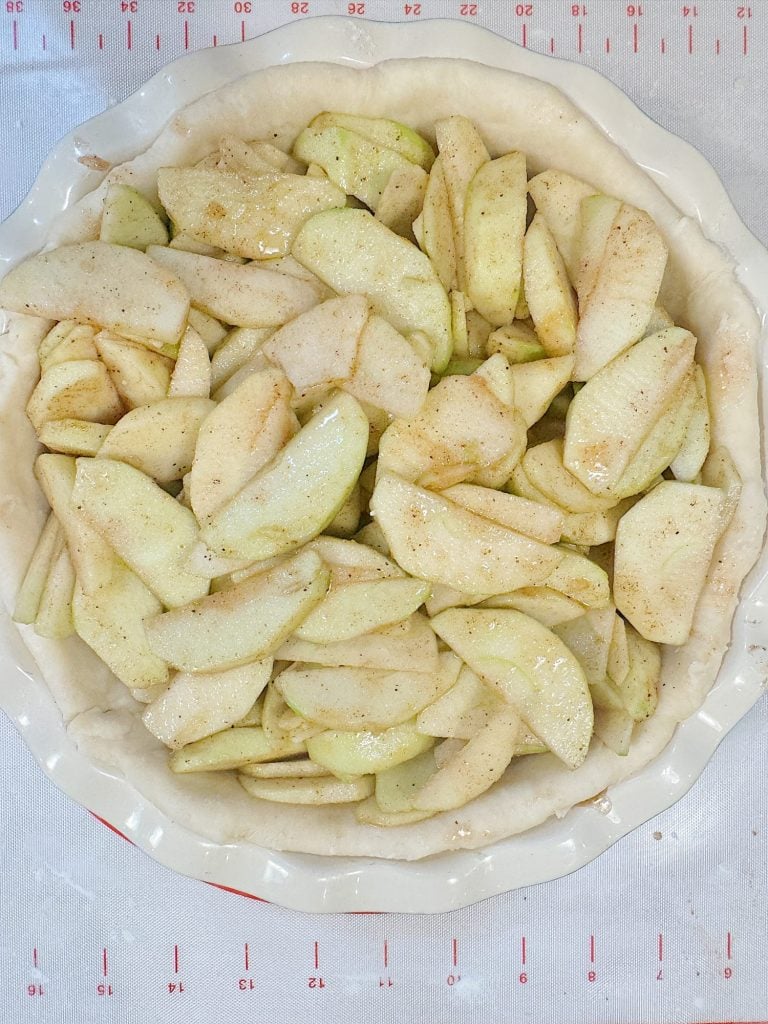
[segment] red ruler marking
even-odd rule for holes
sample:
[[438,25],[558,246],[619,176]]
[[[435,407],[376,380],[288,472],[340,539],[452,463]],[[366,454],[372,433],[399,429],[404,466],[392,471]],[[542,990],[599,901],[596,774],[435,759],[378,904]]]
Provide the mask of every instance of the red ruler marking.
[[104,37],[102,33],[99,33],[98,40],[98,46],[100,50],[104,48]]
[[37,969],[39,965],[39,960],[38,951],[36,947],[33,950],[33,954],[32,959],[34,968]]
[[554,37],[550,37],[549,50],[550,53],[553,54],[555,53],[555,42]]
[[635,22],[633,25],[633,51],[636,55],[638,53],[639,45],[639,31],[638,24]]
[[583,51],[583,24],[579,22],[577,32],[577,40],[578,38],[577,47],[578,52],[580,55]]
[[314,967],[316,970],[319,969],[319,942],[316,940],[314,943]]
[[46,36],[44,33],[42,36],[42,47],[43,51],[47,51],[47,43]]
[[527,49],[527,26],[525,22],[522,25],[522,46]]
[[107,949],[103,947],[102,954],[102,973],[104,978],[106,978],[108,974],[108,956]]
[[383,962],[384,968],[387,968],[389,960],[388,955],[388,944],[387,940],[384,940],[383,947]]
[[589,956],[590,960],[590,963],[595,964],[595,939],[594,935],[590,935],[590,952]]
[[250,969],[249,946],[247,942],[244,945],[244,966],[246,973]]
[[16,20],[13,20],[12,26],[13,42],[13,49],[18,51],[18,24]]
[[660,45],[661,53],[664,54],[666,53],[666,42],[663,36],[661,39]]
[[217,35],[213,33],[212,39],[213,43],[212,43],[214,47],[217,47],[218,43]]
[[691,54],[693,53],[693,25],[689,23],[688,28],[688,53]]
[[129,51],[132,50],[133,36],[132,21],[129,19],[127,22],[127,48]]
[[732,936],[729,930],[726,939],[726,955],[728,960],[732,960]]
[[522,935],[521,946],[521,961],[523,966],[525,966],[527,961],[527,950],[526,937]]
[[75,24],[74,20],[70,20],[69,27],[70,48],[74,50],[76,45],[75,40]]
[[184,25],[184,46],[185,50],[189,49],[190,38],[189,35],[189,22],[185,20]]
[[663,935],[659,932],[658,939],[658,958],[659,962],[663,962]]
[[160,36],[158,33],[155,38],[155,46],[156,50],[160,51],[161,43]]
[[179,973],[179,949],[178,945],[174,945],[174,958],[173,956],[174,964],[174,973]]
[[611,51],[611,41],[609,37],[607,37],[605,43],[605,51],[608,55]]
[[243,43],[246,39],[246,27],[245,22],[243,19],[241,22],[241,40]]
[[720,56],[721,50],[721,42],[719,38],[717,38],[715,44],[715,53]]
[[452,938],[452,966],[457,968],[458,964],[458,941],[456,938]]
[[748,30],[746,24],[743,28],[743,44],[742,48],[744,57],[748,54]]

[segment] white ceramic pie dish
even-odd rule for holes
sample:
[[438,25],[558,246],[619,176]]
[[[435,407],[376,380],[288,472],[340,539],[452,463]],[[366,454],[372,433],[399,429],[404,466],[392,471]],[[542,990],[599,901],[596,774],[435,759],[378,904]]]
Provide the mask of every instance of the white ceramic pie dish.
[[[766,673],[762,618],[767,566],[765,555],[746,581],[733,629],[733,642],[715,686],[698,712],[683,724],[661,756],[634,777],[611,788],[600,802],[574,808],[566,817],[481,850],[452,852],[413,862],[276,853],[247,844],[217,844],[198,837],[164,815],[120,777],[102,771],[76,751],[52,698],[12,624],[2,622],[0,701],[49,775],[64,791],[108,821],[161,862],[178,871],[306,911],[386,910],[445,911],[505,890],[558,877],[591,860],[620,837],[679,798],[697,778],[717,744],[760,695]],[[97,185],[102,175],[88,168],[94,154],[114,164],[145,149],[176,109],[252,70],[276,64],[320,59],[361,67],[393,57],[462,57],[527,74],[555,85],[580,106],[645,170],[681,211],[699,221],[705,234],[728,251],[739,268],[738,276],[763,312],[768,306],[768,255],[741,223],[714,171],[695,150],[650,122],[617,88],[590,70],[530,53],[481,29],[444,21],[405,26],[331,19],[299,23],[241,45],[193,54],[167,67],[129,100],[70,134],[51,154],[28,198],[0,229],[0,260],[12,262],[42,246],[51,219]]]

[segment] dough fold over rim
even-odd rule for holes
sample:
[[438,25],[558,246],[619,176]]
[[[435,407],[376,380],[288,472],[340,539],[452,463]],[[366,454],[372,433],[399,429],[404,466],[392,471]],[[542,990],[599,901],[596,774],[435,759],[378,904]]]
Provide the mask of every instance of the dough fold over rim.
[[[493,156],[518,148],[528,155],[529,173],[557,167],[650,212],[669,245],[670,261],[661,299],[675,319],[699,337],[697,357],[707,372],[713,411],[712,444],[727,447],[744,483],[737,513],[719,542],[686,646],[664,649],[660,703],[655,716],[636,730],[629,756],[620,759],[595,739],[584,766],[571,773],[550,755],[520,759],[490,791],[459,811],[391,830],[358,824],[351,807],[311,808],[259,802],[247,796],[233,776],[174,776],[166,767],[167,751],[141,725],[142,708],[77,637],[61,642],[40,639],[29,626],[19,628],[80,751],[101,768],[121,775],[168,817],[214,843],[243,842],[274,850],[412,860],[452,849],[477,848],[533,827],[635,773],[665,748],[678,724],[698,709],[713,683],[728,646],[741,583],[761,551],[765,524],[757,395],[757,349],[761,328],[752,302],[736,280],[730,259],[670,202],[648,176],[557,88],[527,76],[463,60],[429,58],[386,61],[363,70],[325,63],[301,63],[261,70],[206,96],[178,113],[144,154],[113,169],[98,188],[55,221],[48,245],[96,237],[102,198],[109,182],[127,182],[151,195],[159,166],[193,163],[215,148],[221,134],[268,139],[287,150],[300,129],[322,110],[345,108],[357,113],[394,117],[432,137],[431,126],[438,117],[460,112],[475,121]],[[37,377],[36,344],[49,325],[33,318],[9,315],[7,333],[0,338],[0,463],[5,467],[6,485],[0,503],[0,594],[9,612],[47,510],[31,469],[39,446],[23,409]]]

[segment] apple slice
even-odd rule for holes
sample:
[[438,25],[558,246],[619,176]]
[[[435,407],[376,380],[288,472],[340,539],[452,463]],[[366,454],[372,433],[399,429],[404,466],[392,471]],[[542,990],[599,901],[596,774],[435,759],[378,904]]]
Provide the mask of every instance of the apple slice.
[[605,746],[619,756],[626,756],[629,752],[635,721],[623,711],[603,708],[597,708],[595,714],[595,734]]
[[164,268],[184,283],[194,304],[210,315],[228,324],[249,327],[269,327],[279,326],[315,305],[321,298],[318,288],[308,281],[303,281],[253,263],[242,265],[210,257],[157,246],[150,246],[146,253],[158,267]]
[[529,448],[522,459],[521,466],[531,484],[548,498],[569,512],[580,513],[599,512],[607,510],[618,502],[612,497],[601,497],[594,494],[566,469],[563,463],[563,440],[554,439],[548,442]]
[[582,200],[594,194],[595,188],[559,170],[548,169],[529,180],[528,189],[538,212],[544,220],[556,243],[565,265],[572,284],[576,285],[576,272],[578,264],[579,237],[581,229]]
[[304,313],[277,331],[260,347],[260,351],[281,368],[297,391],[304,391],[315,386],[338,382],[352,376],[358,351],[358,345],[369,315],[369,307],[366,298],[360,295],[350,295],[327,300]]
[[394,120],[378,117],[370,117],[338,112],[323,112],[315,117],[311,123],[311,127],[322,128],[332,125],[341,127],[354,132],[379,145],[398,152],[410,162],[428,170],[435,159],[435,154],[428,142],[410,127]]
[[419,222],[419,231],[414,230],[421,247],[429,257],[446,291],[454,290],[457,285],[456,251],[450,205],[446,185],[442,159],[439,155],[431,167]]
[[419,608],[429,596],[431,588],[429,584],[421,580],[402,578],[353,583],[331,588],[324,600],[304,621],[296,630],[297,638],[319,644],[333,643],[350,639],[377,629],[405,620]]
[[188,318],[188,326],[193,328],[203,340],[210,355],[214,352],[223,341],[227,334],[227,329],[220,321],[199,309],[190,306]]
[[[75,324],[71,321],[66,321],[61,324],[57,325],[41,343],[38,352],[42,372],[59,363],[75,360],[99,359],[94,341],[96,330],[92,326]],[[49,340],[54,333],[58,334],[58,330],[64,325],[66,329],[62,337],[53,344],[49,346]]]
[[328,777],[328,771],[320,765],[316,764],[307,758],[301,758],[296,760],[255,763],[242,766],[240,770],[241,775],[256,779],[304,779],[324,777]]
[[150,244],[164,245],[168,243],[168,231],[164,222],[149,200],[135,189],[126,184],[114,183],[108,186],[104,199],[99,238],[103,242],[144,250]]
[[64,545],[64,536],[55,514],[50,512],[33,552],[17,594],[13,617],[14,622],[25,624],[31,624],[35,621],[51,566],[55,561]]
[[371,512],[383,530],[397,563],[413,576],[440,583],[469,594],[492,594],[540,583],[550,574],[562,557],[560,552],[475,514],[440,496],[413,485],[391,474],[385,474],[378,480],[371,502]]
[[569,355],[515,364],[511,366],[515,392],[515,407],[529,428],[542,418],[554,399],[568,383],[573,366],[573,356]]
[[434,745],[434,739],[416,733],[413,720],[390,727],[382,732],[329,730],[307,740],[307,750],[311,759],[329,770],[332,774],[341,777],[375,774],[414,758]]
[[495,686],[498,691],[523,718],[539,739],[570,768],[578,767],[587,755],[593,724],[593,710],[586,679],[577,659],[556,635],[531,618],[512,610],[468,609],[448,609],[431,621],[435,631],[476,673]]
[[145,618],[158,613],[162,607],[159,600],[130,569],[114,559],[110,580],[86,594],[79,579],[75,588],[73,602],[73,619],[76,632],[108,666],[118,679],[128,687],[145,689],[166,683],[169,675],[166,662],[152,652],[147,642],[143,624]]
[[604,608],[610,601],[610,588],[608,576],[605,570],[591,559],[564,546],[558,546],[562,558],[546,581],[546,586],[555,589],[590,608]]
[[[337,124],[319,124],[315,122],[300,132],[294,143],[293,152],[298,159],[308,164],[312,163],[322,167],[329,179],[338,187],[339,194],[353,195],[372,210],[377,210],[383,193],[392,174],[408,167],[410,163],[401,153],[377,143],[355,131]],[[332,204],[336,206],[344,206],[344,201]]]
[[233,135],[225,135],[220,138],[218,168],[236,173],[250,175],[261,175],[278,171],[296,174],[301,174],[301,165],[288,154],[271,144],[263,141],[246,142]]
[[611,681],[618,687],[626,679],[630,669],[630,654],[626,623],[622,617],[617,614],[614,619],[613,631],[609,648],[607,666],[607,674]]
[[710,430],[710,419],[706,381],[702,367],[695,365],[693,374],[694,394],[694,406],[687,425],[682,445],[671,463],[670,468],[676,479],[685,482],[692,482],[700,472],[709,452],[711,435]]
[[716,446],[711,449],[702,467],[701,473],[703,485],[721,489],[724,498],[723,515],[724,525],[730,521],[738,506],[742,489],[742,481],[730,455],[727,449],[722,446]]
[[293,667],[285,670],[276,677],[275,686],[290,708],[303,718],[331,729],[354,730],[383,730],[410,720],[424,708],[442,696],[455,683],[461,664],[452,653],[441,654],[439,670],[434,673],[398,672],[359,668]]
[[581,204],[581,230],[576,241],[576,263],[573,270],[572,280],[578,295],[580,309],[584,310],[595,285],[607,246],[612,227],[622,205],[620,200],[601,194],[585,197]]
[[293,245],[293,255],[326,284],[340,294],[365,294],[375,311],[407,338],[413,331],[421,331],[429,338],[432,349],[432,369],[438,372],[448,363],[452,348],[450,306],[448,298],[427,256],[406,240],[388,229],[364,210],[345,209],[327,211],[313,216],[304,224]]
[[273,652],[322,598],[327,590],[329,574],[316,553],[309,551],[302,553],[270,570],[178,609],[158,615],[146,622],[146,631],[150,646],[158,655],[180,670],[191,672],[218,671],[265,657]]
[[105,328],[127,337],[135,337],[156,347],[178,342],[184,330],[189,306],[189,294],[171,270],[159,266],[143,253],[127,247],[97,241],[67,245],[32,257],[9,272],[0,283],[0,306],[13,311],[58,320],[72,319]]
[[480,606],[484,608],[509,608],[524,613],[550,629],[562,623],[568,622],[583,615],[588,611],[587,607],[558,590],[545,586],[523,588],[504,594],[496,595],[483,601]]
[[418,792],[437,769],[434,750],[430,749],[404,763],[378,773],[375,778],[375,800],[381,811],[390,814],[399,814],[408,813],[414,810],[414,801]]
[[357,400],[340,392],[290,440],[271,463],[265,468],[229,502],[205,520],[201,534],[203,540],[215,552],[230,557],[261,559],[290,550],[318,535],[333,519],[353,489],[365,459],[368,437],[368,421]]
[[104,458],[95,459],[79,458],[77,462],[77,471],[71,502],[93,529],[99,533],[167,607],[177,607],[208,593],[209,580],[188,572],[185,567],[189,551],[197,539],[197,524],[193,514],[162,489],[148,476],[126,463]]
[[408,341],[382,318],[374,314],[368,320],[361,334],[353,372],[341,384],[342,388],[359,400],[395,416],[411,416],[417,413],[425,401],[430,383],[429,369]]
[[473,306],[492,326],[502,326],[514,319],[520,289],[527,210],[527,183],[525,154],[514,152],[486,162],[481,165],[467,187],[464,209],[464,270],[466,278],[466,293]]
[[629,662],[628,671],[621,681],[615,681],[626,711],[635,721],[641,721],[651,716],[657,708],[661,668],[661,653],[657,645],[646,639],[630,626],[626,625],[626,638]]
[[643,637],[656,642],[678,645],[685,643],[689,637],[695,609],[704,584],[714,548],[723,528],[724,497],[720,489],[665,480],[642,498],[622,519],[617,530],[615,554],[614,594],[617,607]]
[[42,425],[38,433],[39,442],[51,451],[74,456],[95,456],[112,429],[111,426],[79,419],[64,419],[62,420],[48,421]]
[[174,362],[157,352],[102,331],[96,338],[96,346],[102,361],[120,398],[128,409],[152,404],[167,397]]
[[571,401],[567,419],[563,460],[565,465],[589,490],[598,495],[610,494],[651,430],[664,412],[678,389],[690,372],[696,341],[693,335],[681,328],[670,328],[640,341],[593,376]]
[[594,286],[581,310],[576,340],[574,378],[580,381],[588,380],[613,359],[643,337],[656,302],[667,260],[667,246],[649,214],[623,203],[610,229],[604,254],[597,273]]
[[209,398],[211,387],[211,363],[205,343],[198,333],[188,326],[179,346],[176,362],[172,372],[168,390],[168,397],[192,397]]
[[52,562],[41,596],[35,620],[35,630],[39,636],[55,639],[63,639],[70,636],[74,631],[72,611],[72,599],[76,581],[74,568],[67,547],[63,545]]
[[241,775],[240,783],[249,795],[262,800],[300,805],[331,805],[358,802],[371,796],[374,788],[373,777],[367,776],[348,781],[343,781],[329,776],[320,778],[291,778],[259,779]]
[[123,408],[120,398],[105,368],[100,362],[90,359],[61,362],[46,369],[31,395],[25,411],[37,432],[50,420],[77,419],[110,424],[114,423],[122,416]]
[[590,611],[580,617],[553,627],[553,632],[560,638],[579,661],[589,685],[600,685],[606,677],[610,650],[616,617],[614,607],[610,605],[602,609]]
[[263,345],[273,332],[272,328],[236,328],[227,334],[215,350],[211,358],[211,387],[214,392],[259,353]]
[[305,753],[306,749],[303,741],[286,740],[279,744],[272,742],[260,727],[235,727],[215,734],[189,744],[173,753],[169,759],[169,768],[177,774],[204,771],[225,771],[242,767],[249,764],[274,761],[284,757],[291,757]]
[[468,119],[460,115],[454,115],[435,121],[434,129],[444,176],[453,229],[456,256],[458,288],[466,294],[464,263],[465,245],[464,236],[464,219],[467,194],[470,183],[481,166],[490,160],[489,154],[474,124]]
[[546,353],[534,330],[520,321],[515,322],[492,332],[489,337],[486,346],[488,356],[498,352],[504,355],[510,364],[518,364],[546,358]]
[[574,349],[578,316],[575,300],[564,263],[544,218],[536,214],[525,235],[523,251],[523,276],[526,299],[539,341],[548,357],[569,355]]
[[111,548],[89,524],[82,512],[72,500],[76,477],[76,460],[68,456],[55,454],[42,453],[35,462],[35,474],[48,502],[61,525],[79,582],[85,592],[89,594],[110,580],[114,566],[114,556]]
[[474,736],[425,782],[415,795],[414,804],[416,809],[436,812],[451,810],[462,806],[482,794],[502,776],[514,755],[514,746],[523,728],[519,715],[509,706],[497,712]]
[[415,726],[419,732],[436,737],[446,737],[469,740],[501,710],[505,707],[503,700],[466,665],[462,665],[458,677],[450,689],[418,714]]
[[148,706],[141,719],[149,731],[171,749],[175,749],[235,725],[250,710],[269,681],[272,670],[272,658],[267,658],[217,673],[179,673],[173,678],[169,687]]
[[275,659],[335,667],[342,666],[423,673],[431,673],[437,671],[437,645],[434,633],[423,615],[417,613],[402,622],[344,641],[328,644],[317,644],[291,637],[275,652]]
[[355,805],[355,816],[359,823],[379,827],[398,827],[413,824],[433,816],[433,812],[425,811],[413,811],[392,813],[383,811],[379,808],[374,796]]
[[223,171],[188,167],[165,167],[158,170],[157,179],[160,199],[177,228],[194,238],[248,259],[263,260],[288,253],[298,229],[309,216],[322,210],[345,206],[345,193],[329,181],[298,175],[275,172],[261,176],[243,175]]
[[375,213],[376,218],[391,230],[409,240],[414,241],[412,226],[414,221],[421,212],[428,181],[428,173],[416,164],[406,163],[392,171],[384,188]]
[[199,428],[189,484],[189,495],[194,512],[200,522],[212,516],[234,498],[249,481],[272,460],[298,429],[298,423],[290,407],[291,393],[290,384],[280,370],[268,369],[250,376],[212,411]]
[[561,537],[564,520],[563,515],[551,505],[547,505],[503,492],[470,484],[458,484],[443,491],[443,496],[473,512],[518,532],[547,544],[557,543]]
[[334,518],[326,528],[326,534],[341,539],[350,539],[357,532],[362,514],[360,482],[357,482],[346,501]]
[[168,398],[151,405],[135,409],[123,417],[103,442],[99,451],[99,457],[125,462],[161,483],[179,480],[191,470],[198,434],[202,423],[215,407],[214,403],[205,398]]

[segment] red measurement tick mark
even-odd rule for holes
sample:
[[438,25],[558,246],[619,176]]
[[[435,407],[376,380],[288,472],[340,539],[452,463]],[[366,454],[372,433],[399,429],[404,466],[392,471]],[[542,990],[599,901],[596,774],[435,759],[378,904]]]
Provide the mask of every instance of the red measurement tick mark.
[[13,44],[13,49],[18,51],[18,24],[15,19],[12,24]]
[[611,42],[610,38],[607,37],[605,43],[605,51],[608,55],[609,54],[611,50]]
[[715,53],[720,56],[721,50],[721,44],[720,39],[716,39],[715,44]]
[[184,25],[184,46],[185,50],[189,50],[189,41],[190,43],[189,34],[189,22],[185,20]]
[[384,968],[387,968],[389,960],[388,955],[388,944],[387,940],[384,940],[383,947],[383,962]]
[[245,20],[241,21],[241,41],[245,42],[246,38],[246,29]]
[[133,37],[132,21],[129,19],[127,22],[127,49],[132,51]]
[[693,53],[693,25],[689,23],[688,28],[688,53],[691,54]]
[[160,50],[161,45],[160,34],[156,35],[155,44],[156,50]]
[[580,22],[578,25],[578,42],[577,47],[579,55],[583,52],[583,26]]
[[527,25],[523,22],[522,29],[522,46],[527,49]]
[[107,949],[103,947],[102,954],[102,971],[103,977],[107,978],[108,972],[108,956]]
[[663,954],[664,950],[663,945],[663,935],[659,932],[658,939],[658,958],[659,962],[663,962]]
[[33,948],[33,954],[32,959],[34,968],[37,969],[38,967],[38,960],[39,962],[38,952],[37,948]]
[[98,40],[98,46],[101,51],[104,47],[104,38],[102,33],[99,33]]
[[746,24],[743,28],[743,54],[744,56],[748,55],[748,32]]
[[556,53],[555,52],[555,42],[554,37],[551,37],[550,39],[549,48],[549,52],[552,54]]
[[218,43],[217,35],[215,33],[212,38],[214,47],[217,47]]
[[250,968],[249,947],[248,943],[244,943],[244,966],[246,973]]
[[179,949],[178,945],[174,945],[174,973],[179,973]]
[[314,941],[314,968],[319,970],[319,945],[318,941]]
[[454,937],[451,944],[452,950],[452,966],[457,968],[458,964],[458,940]]
[[47,50],[47,41],[46,36],[44,33],[42,36],[42,50],[45,51]]
[[590,953],[589,955],[590,963],[595,964],[595,939],[594,935],[590,935]]
[[639,43],[639,33],[638,24],[634,22],[633,29],[633,51],[636,55],[638,53]]
[[70,20],[69,27],[70,45],[71,49],[75,50],[75,24],[74,20]]
[[523,966],[525,966],[527,961],[527,950],[526,937],[522,935],[521,944],[521,961]]
[[664,54],[666,53],[666,42],[664,38],[662,36],[660,44],[661,53]]
[[728,960],[732,960],[732,935],[728,931],[726,939],[726,955]]

